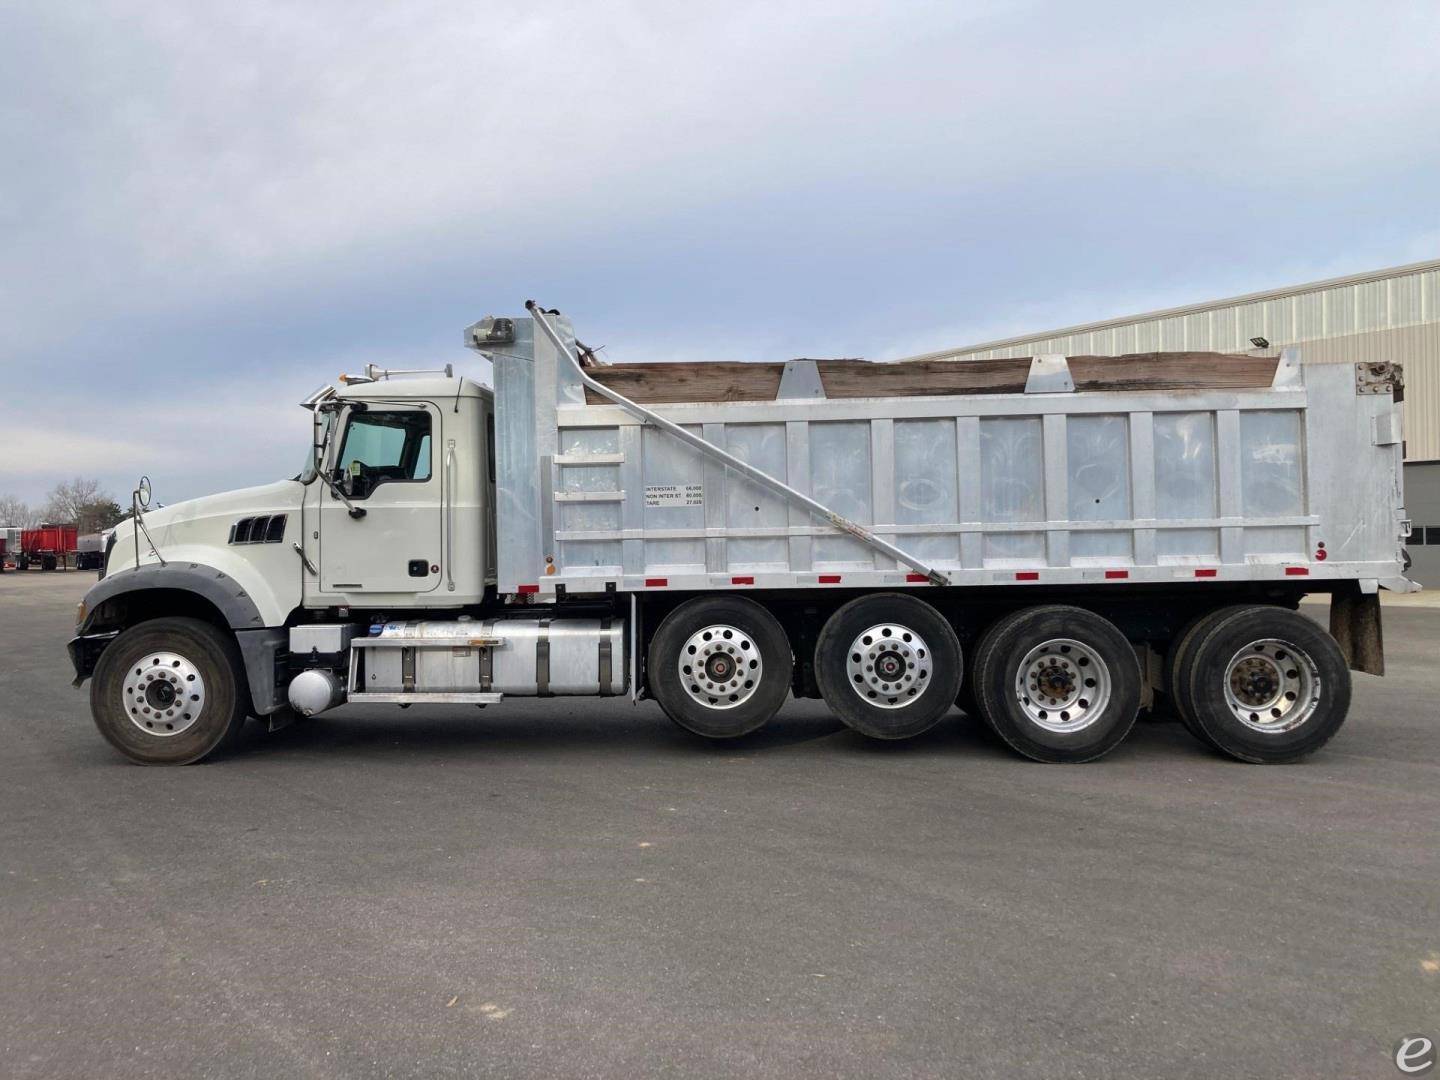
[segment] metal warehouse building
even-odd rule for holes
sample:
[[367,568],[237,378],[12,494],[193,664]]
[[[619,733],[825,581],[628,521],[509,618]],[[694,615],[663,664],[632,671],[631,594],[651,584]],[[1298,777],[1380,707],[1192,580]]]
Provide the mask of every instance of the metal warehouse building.
[[1202,351],[1268,353],[1299,345],[1305,358],[1333,362],[1391,361],[1405,365],[1405,482],[1407,510],[1414,526],[1409,548],[1415,564],[1411,576],[1430,587],[1440,588],[1440,260],[1432,261],[1001,340],[927,354],[923,359],[993,359],[1055,352],[1070,355],[1118,355],[1159,351]]

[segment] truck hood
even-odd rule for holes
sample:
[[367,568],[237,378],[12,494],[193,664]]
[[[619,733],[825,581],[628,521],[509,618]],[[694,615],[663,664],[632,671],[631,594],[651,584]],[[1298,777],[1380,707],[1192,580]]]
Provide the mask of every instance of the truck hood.
[[[163,556],[165,541],[160,532],[174,533],[173,539],[183,542],[199,538],[191,534],[195,529],[208,536],[213,528],[221,527],[221,543],[228,542],[230,526],[241,517],[294,512],[298,510],[306,488],[294,479],[277,482],[190,499],[146,511],[142,517]],[[127,519],[116,528],[124,535],[129,536],[133,519]]]
[[[137,548],[141,567],[165,562],[193,564],[214,569],[231,577],[252,597],[269,625],[278,625],[300,601],[303,561],[294,547],[302,542],[301,507],[307,488],[296,480],[283,481],[206,496],[146,511],[141,518],[145,529],[137,531],[133,516],[118,524],[106,564],[106,577],[135,568]],[[258,518],[266,518],[253,537],[247,536],[248,524]]]

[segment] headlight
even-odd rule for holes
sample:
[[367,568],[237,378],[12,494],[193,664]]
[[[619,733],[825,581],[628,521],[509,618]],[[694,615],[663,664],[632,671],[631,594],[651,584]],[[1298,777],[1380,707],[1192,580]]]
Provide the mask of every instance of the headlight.
[[75,620],[75,625],[77,629],[83,626],[88,612],[86,601],[82,599],[77,605]]

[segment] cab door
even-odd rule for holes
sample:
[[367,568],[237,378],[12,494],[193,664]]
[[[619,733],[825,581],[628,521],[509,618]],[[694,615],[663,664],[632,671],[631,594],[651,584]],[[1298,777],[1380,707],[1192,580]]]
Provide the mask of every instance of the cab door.
[[320,577],[322,591],[338,593],[424,594],[437,588],[442,575],[443,471],[438,465],[436,448],[441,444],[442,413],[429,403],[406,404],[379,402],[361,407],[353,405],[345,412],[335,455],[330,459],[331,479],[363,516],[353,517],[350,508],[324,484],[320,496]]

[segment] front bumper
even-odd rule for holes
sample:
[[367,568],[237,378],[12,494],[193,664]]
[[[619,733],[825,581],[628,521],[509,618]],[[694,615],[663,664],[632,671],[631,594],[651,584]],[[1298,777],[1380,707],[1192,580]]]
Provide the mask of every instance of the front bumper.
[[84,680],[92,675],[100,654],[120,632],[112,631],[107,633],[78,635],[67,642],[67,651],[76,675],[72,685],[78,687],[82,684]]

